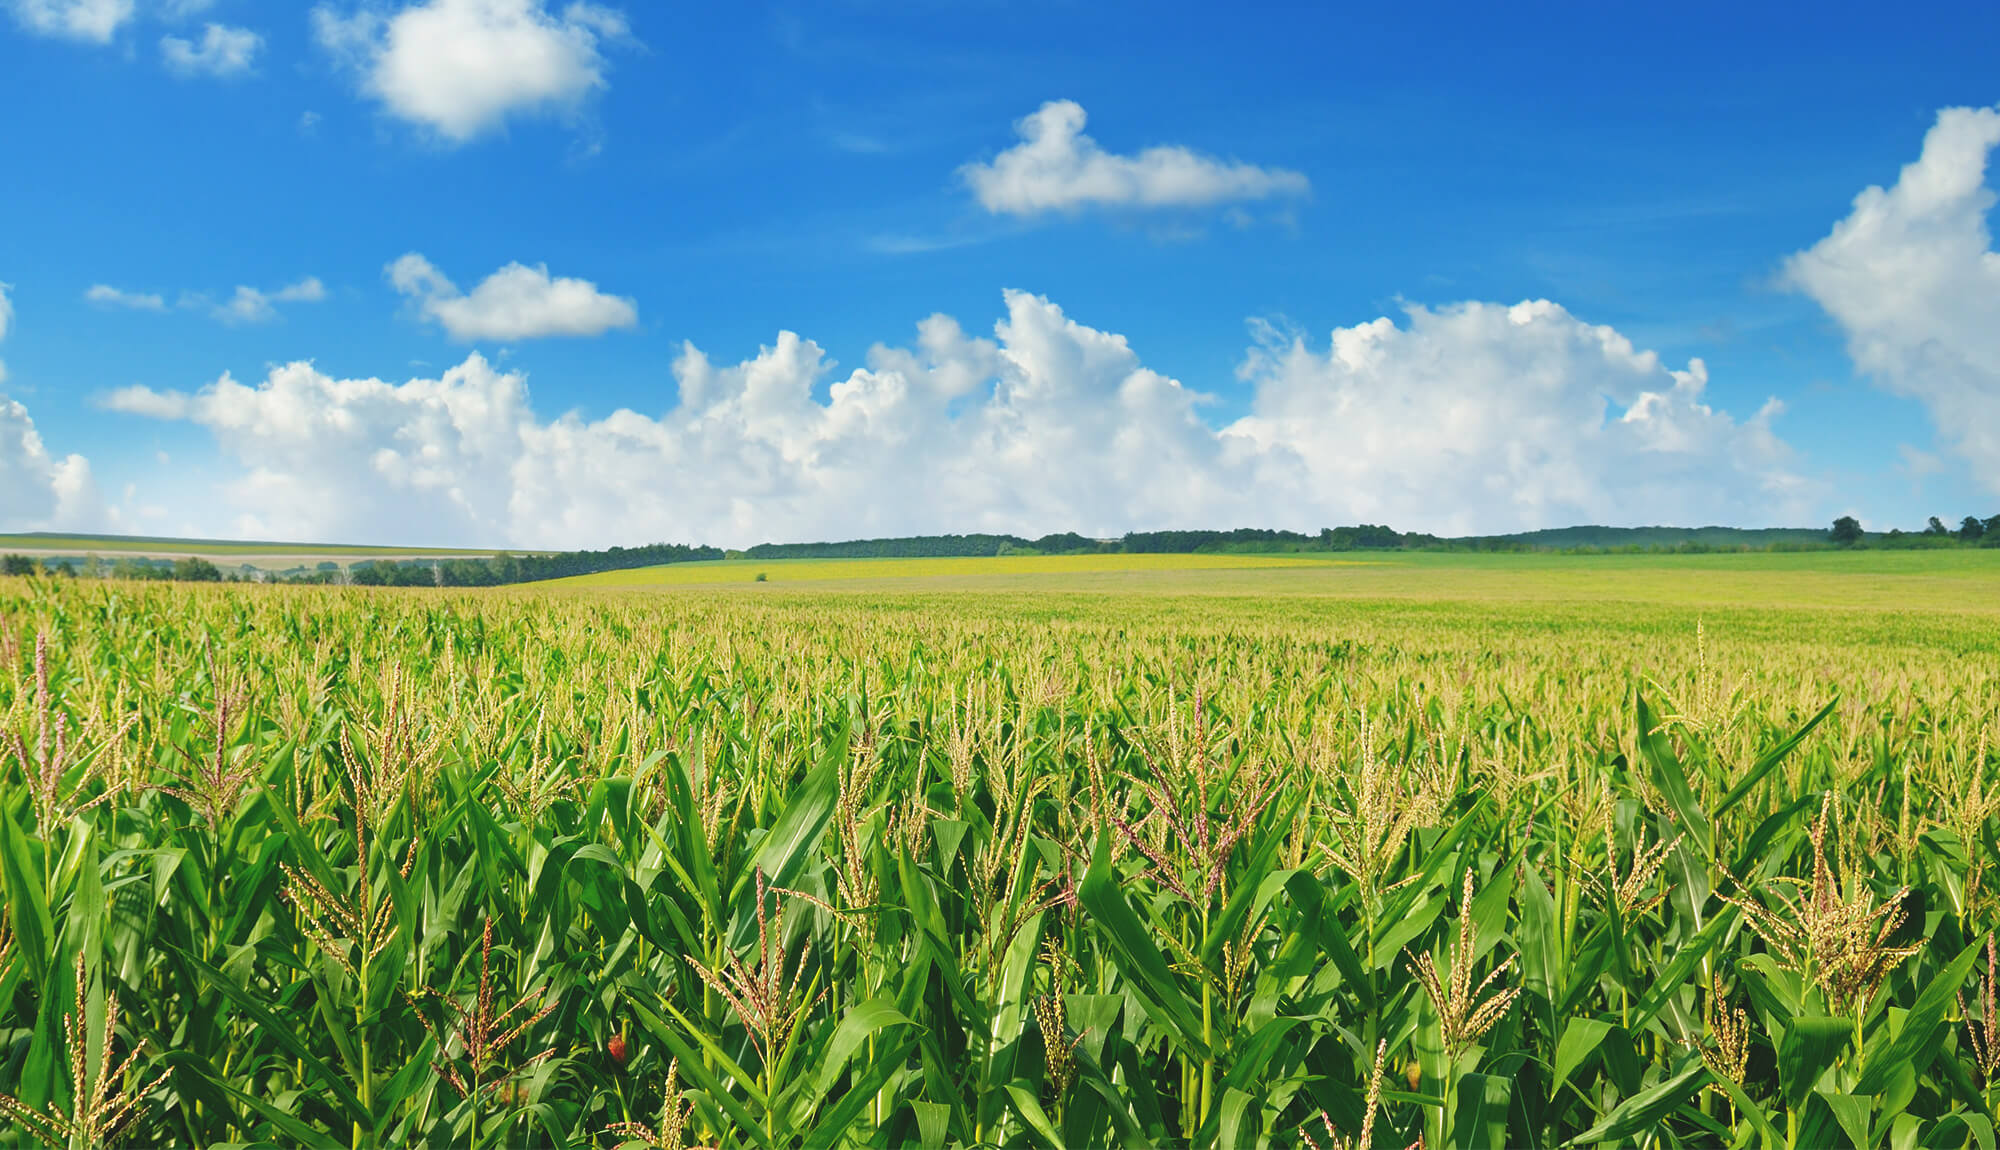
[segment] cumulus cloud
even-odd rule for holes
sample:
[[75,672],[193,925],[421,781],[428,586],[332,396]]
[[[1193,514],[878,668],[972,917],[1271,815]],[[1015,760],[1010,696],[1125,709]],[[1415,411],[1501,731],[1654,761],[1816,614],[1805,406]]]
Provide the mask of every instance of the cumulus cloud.
[[[26,407],[0,392],[0,531],[27,531],[57,528],[86,529],[101,524],[104,506],[96,488],[87,459],[76,454],[57,459],[47,450]],[[6,338],[13,316],[9,285],[0,284],[0,342]],[[7,378],[4,366],[0,364],[0,384]]]
[[1844,329],[1849,353],[1857,367],[1894,393],[1915,398],[1925,406],[1943,442],[1967,463],[1984,487],[2000,493],[2000,253],[1995,252],[1987,218],[1997,200],[1986,179],[1989,155],[2000,142],[2000,108],[1952,108],[1940,112],[1916,160],[1903,168],[1893,188],[1869,187],[1855,198],[1851,213],[1814,246],[1789,258],[1785,271],[1788,282],[1814,299]]
[[58,459],[47,450],[26,407],[0,393],[0,531],[27,531],[51,529],[83,530],[101,524],[103,503],[92,476],[87,458],[74,453]]
[[16,21],[27,30],[42,35],[101,44],[109,42],[123,25],[133,17],[135,8],[134,0],[11,0],[9,6]]
[[1302,529],[1365,520],[1436,531],[1494,531],[1580,522],[1782,522],[1795,518],[1813,495],[1770,426],[1775,405],[1742,422],[1707,405],[1700,362],[1673,371],[1608,328],[1588,325],[1551,303],[1457,305],[1335,330],[1325,351],[1265,329],[1242,369],[1255,394],[1250,415],[1221,429],[1202,419],[1204,396],[1145,365],[1123,336],[1082,325],[1038,295],[1012,291],[989,339],[940,314],[922,322],[908,347],[873,347],[865,365],[836,378],[821,347],[789,331],[742,363],[718,363],[688,344],[673,364],[678,396],[655,414],[622,409],[598,419],[537,413],[523,372],[501,370],[476,353],[435,380],[340,379],[296,362],[249,386],[227,376],[191,394],[129,387],[100,401],[115,410],[203,425],[242,470],[224,494],[238,532],[317,537],[556,547],[686,539],[725,544],[949,531],[1087,531],[1254,524]]
[[246,286],[239,285],[230,299],[212,308],[214,317],[230,324],[265,323],[278,317],[277,303],[320,302],[326,298],[325,288],[319,279],[310,276],[295,283],[270,292]]
[[1699,358],[1675,371],[1610,328],[1584,323],[1554,303],[1534,300],[1511,306],[1474,302],[1434,310],[1411,305],[1401,327],[1388,318],[1334,331],[1325,352],[1266,329],[1242,372],[1256,389],[1252,413],[1226,432],[1256,446],[1263,494],[1277,505],[1313,505],[1339,521],[1388,522],[1452,534],[1585,523],[1724,523],[1765,525],[1806,519],[1815,490],[1792,470],[1791,452],[1770,427],[1782,408],[1773,400],[1743,422],[1706,404],[1707,369]]
[[577,1],[552,14],[541,0],[427,0],[387,14],[373,6],[345,12],[329,4],[313,10],[316,39],[325,50],[357,71],[363,92],[397,117],[432,130],[444,139],[459,144],[501,125],[510,114],[571,110],[607,82],[601,45],[628,37],[628,25],[621,11]]
[[163,296],[155,293],[127,292],[106,284],[95,284],[85,292],[86,301],[100,306],[157,312],[165,310],[166,304]]
[[1180,146],[1155,146],[1129,157],[1106,152],[1083,131],[1087,116],[1079,103],[1063,100],[1050,102],[1015,124],[1021,142],[997,155],[991,162],[966,164],[959,173],[987,212],[1031,216],[1050,211],[1073,211],[1089,206],[1148,208],[1191,207],[1306,194],[1309,180],[1299,172],[1214,159]]
[[616,328],[632,328],[638,323],[634,300],[601,293],[593,282],[573,278],[551,278],[546,265],[526,266],[514,261],[495,272],[465,295],[421,254],[411,252],[386,267],[385,274],[398,292],[412,298],[423,317],[441,325],[452,338],[463,341],[486,339],[507,341],[560,336],[596,336]]
[[169,70],[183,77],[207,76],[221,78],[239,76],[250,70],[263,44],[262,36],[249,29],[209,22],[199,42],[171,35],[162,38],[160,45],[163,60]]

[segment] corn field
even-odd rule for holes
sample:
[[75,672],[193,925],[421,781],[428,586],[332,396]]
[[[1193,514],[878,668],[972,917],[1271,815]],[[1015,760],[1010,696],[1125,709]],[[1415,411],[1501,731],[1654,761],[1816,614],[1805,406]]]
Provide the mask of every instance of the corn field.
[[1994,942],[2000,645],[1988,615],[1790,611],[1688,613],[1639,605],[1379,604],[1146,596],[661,597],[70,584],[0,581],[0,1145],[738,1147],[1992,1147],[2000,1039]]

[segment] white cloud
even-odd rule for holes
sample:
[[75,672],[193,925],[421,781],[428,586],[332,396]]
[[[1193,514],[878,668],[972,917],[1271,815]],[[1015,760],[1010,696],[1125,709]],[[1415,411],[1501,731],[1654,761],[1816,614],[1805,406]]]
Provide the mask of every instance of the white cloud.
[[1050,101],[1015,125],[1022,142],[1000,153],[991,162],[966,164],[959,172],[986,211],[1028,216],[1054,210],[1074,211],[1087,206],[1154,208],[1196,206],[1306,194],[1310,185],[1302,173],[1214,159],[1179,146],[1155,146],[1129,157],[1107,152],[1082,131],[1087,118],[1083,108],[1072,100]]
[[186,394],[172,391],[159,392],[143,385],[132,385],[114,390],[97,400],[97,405],[106,410],[164,420],[179,420],[188,418],[192,406]]
[[616,328],[632,328],[638,323],[635,301],[602,293],[589,281],[572,278],[551,278],[545,265],[529,267],[514,261],[490,275],[466,295],[423,256],[412,251],[386,267],[385,273],[397,291],[414,299],[422,316],[440,324],[452,338],[463,341],[486,339],[507,341],[557,336],[596,336]]
[[230,324],[263,323],[277,318],[278,313],[274,305],[278,303],[307,302],[321,302],[327,297],[323,284],[315,277],[308,277],[271,293],[239,284],[231,299],[211,309],[214,317]]
[[163,295],[153,293],[127,292],[105,284],[97,284],[88,289],[85,294],[86,301],[102,306],[149,311],[164,311],[166,306]]
[[1940,112],[1916,161],[1904,167],[1893,188],[1871,187],[1856,196],[1851,213],[1817,244],[1786,262],[1788,282],[1818,302],[1843,328],[1853,363],[1890,391],[1919,400],[1928,410],[1942,440],[1969,465],[1973,475],[1985,488],[2000,493],[2000,254],[1994,251],[1987,218],[1997,198],[1986,182],[1987,158],[2000,141],[2000,108],[1952,108]]
[[101,44],[109,42],[123,24],[132,18],[135,8],[134,0],[11,0],[10,6],[15,19],[23,27],[38,34]]
[[263,45],[262,37],[250,29],[209,22],[199,43],[172,35],[161,38],[160,46],[163,60],[170,70],[183,77],[208,76],[223,78],[241,75],[249,71]]
[[600,43],[627,38],[627,23],[621,11],[578,1],[552,15],[541,0],[428,0],[386,15],[370,6],[344,14],[331,5],[320,5],[312,14],[320,46],[359,72],[362,90],[392,114],[432,130],[447,141],[464,142],[501,125],[510,114],[572,110],[607,81]]
[[1265,525],[1305,529],[1364,520],[1437,531],[1498,531],[1582,522],[1799,522],[1813,495],[1769,425],[1775,406],[1742,423],[1704,404],[1702,365],[1674,372],[1609,329],[1584,324],[1554,304],[1464,304],[1336,330],[1326,353],[1266,331],[1242,369],[1255,394],[1252,414],[1220,430],[1201,419],[1202,396],[1145,366],[1123,337],[1078,324],[1045,298],[1011,291],[992,340],[970,336],[948,316],[924,320],[910,348],[882,347],[815,398],[831,367],[819,346],[788,332],[745,362],[722,366],[688,345],[674,364],[679,399],[657,415],[622,409],[597,420],[535,412],[524,373],[500,370],[476,353],[438,378],[396,383],[330,377],[306,362],[279,368],[253,387],[226,376],[193,394],[129,388],[101,401],[116,410],[202,424],[242,472],[226,489],[215,529],[251,534],[442,543],[591,546],[665,539],[736,544],[964,530],[1109,533],[1176,526]]
[[[74,454],[58,459],[48,452],[26,407],[0,392],[0,531],[25,531],[60,528],[81,530],[100,525],[104,518],[103,501],[96,490],[87,458]],[[14,314],[8,294],[11,285],[0,284],[0,342],[6,338]],[[5,366],[0,364],[0,383],[6,379]]]
[[1451,534],[1588,523],[1769,525],[1809,521],[1814,489],[1791,470],[1791,452],[1769,427],[1781,408],[1774,400],[1744,423],[1704,403],[1707,369],[1700,359],[1674,371],[1609,327],[1589,325],[1547,300],[1512,305],[1472,302],[1438,309],[1410,306],[1403,327],[1386,318],[1335,331],[1324,354],[1268,330],[1242,371],[1255,390],[1252,413],[1225,432],[1256,445],[1262,495],[1277,506],[1316,505],[1327,520],[1383,522]]
[[88,460],[75,453],[58,459],[48,452],[25,406],[0,393],[0,531],[28,531],[48,529],[83,530],[103,523],[103,503],[95,485]]

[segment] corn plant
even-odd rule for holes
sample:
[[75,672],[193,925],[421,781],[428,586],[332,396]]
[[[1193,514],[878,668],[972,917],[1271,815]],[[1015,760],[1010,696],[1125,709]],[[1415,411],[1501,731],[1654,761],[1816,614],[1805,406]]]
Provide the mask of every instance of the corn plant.
[[2000,640],[1953,612],[1689,611],[1650,604],[1382,602],[1097,594],[664,596],[3,582],[0,609],[0,1146],[901,1147],[1948,1147],[1994,1146],[1996,899]]

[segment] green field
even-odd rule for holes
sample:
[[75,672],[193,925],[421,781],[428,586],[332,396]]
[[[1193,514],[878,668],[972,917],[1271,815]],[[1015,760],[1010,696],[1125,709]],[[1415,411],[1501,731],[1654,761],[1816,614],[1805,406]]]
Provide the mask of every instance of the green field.
[[916,591],[1033,592],[1061,591],[1304,596],[1404,600],[1582,602],[1627,601],[1689,605],[1909,609],[2000,612],[2000,550],[1755,552],[1682,555],[1428,552],[1344,553],[1329,555],[1101,555],[931,559],[737,560],[616,571],[549,582],[545,588],[796,588],[878,592]]
[[964,585],[969,581],[984,581],[989,585],[1033,586],[1042,577],[1069,579],[1169,572],[1206,572],[1300,568],[1320,569],[1343,560],[1289,555],[1106,554],[1070,556],[1019,556],[874,559],[731,560],[687,563],[607,572],[550,581],[548,587],[630,588],[716,586],[757,582],[756,576],[765,574],[767,583],[816,585],[857,581]]
[[2000,1038],[1988,957],[2000,847],[2000,551],[1773,554],[1177,556],[697,564],[488,591],[171,585],[0,578],[0,1145],[94,1145],[111,1120],[137,1145],[797,1147],[1304,1146],[1990,1147]]

